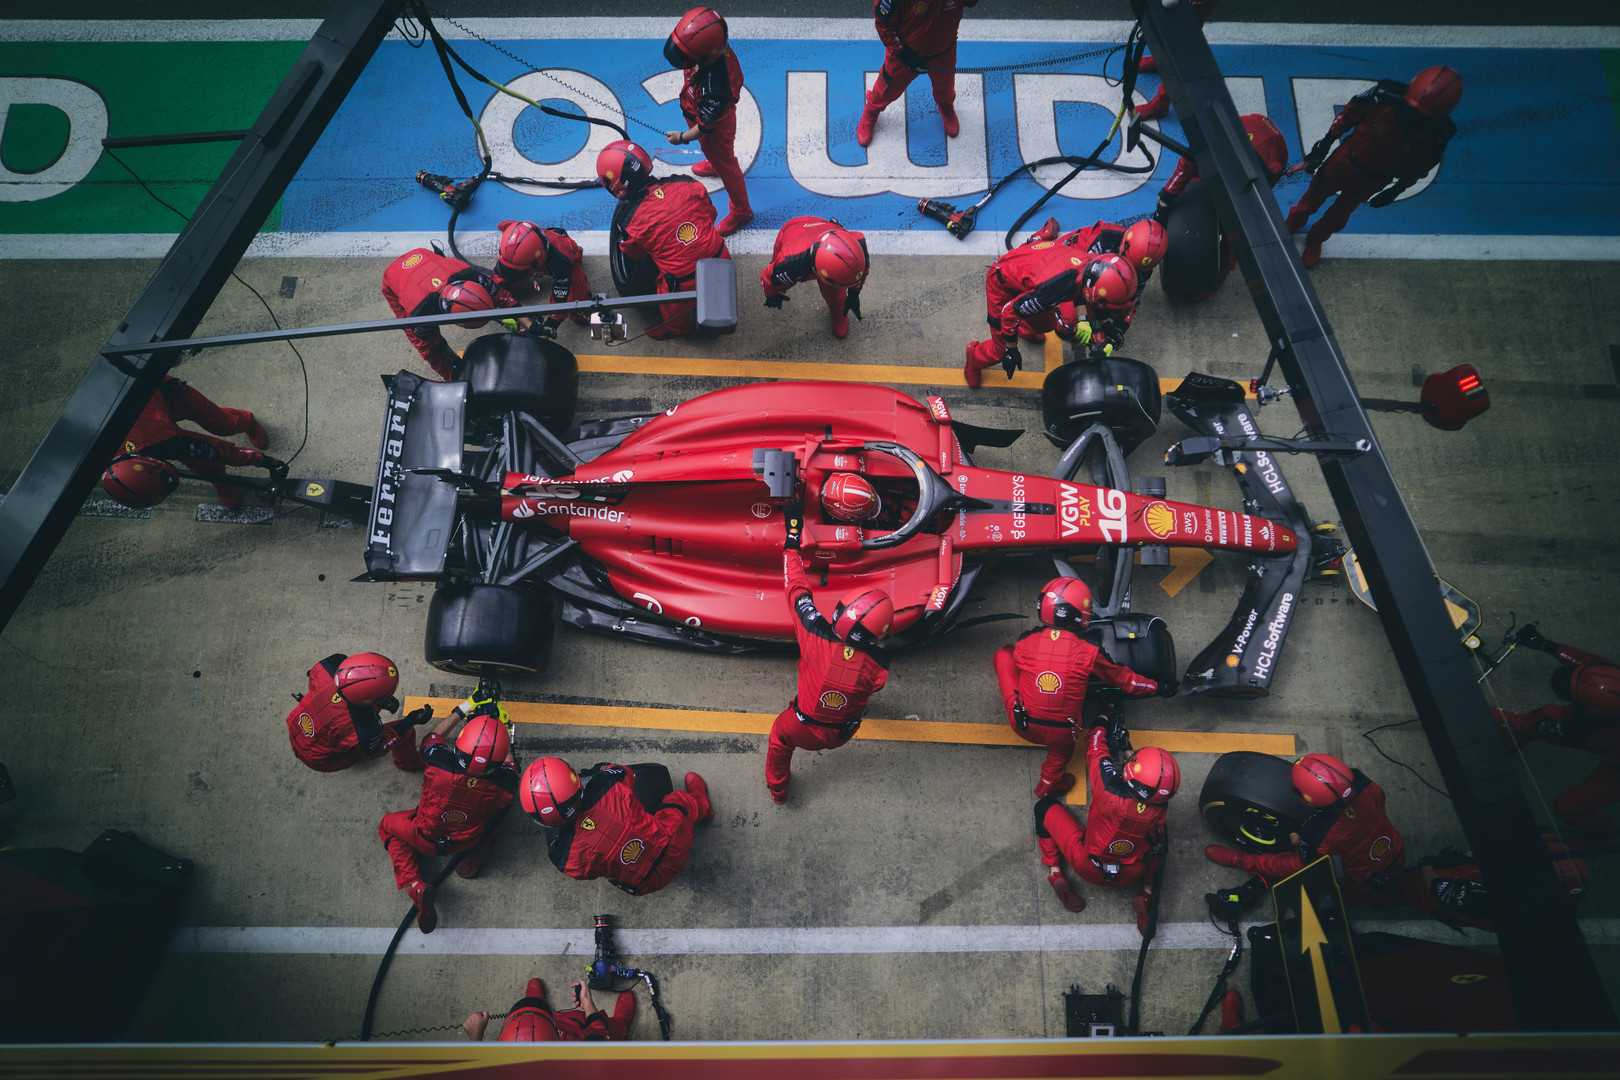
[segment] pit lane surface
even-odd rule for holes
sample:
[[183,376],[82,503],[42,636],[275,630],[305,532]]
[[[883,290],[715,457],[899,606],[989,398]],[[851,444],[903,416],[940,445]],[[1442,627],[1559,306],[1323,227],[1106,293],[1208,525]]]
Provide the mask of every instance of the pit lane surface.
[[[297,511],[260,526],[195,521],[201,492],[189,489],[140,520],[81,517],[5,636],[0,682],[11,734],[5,756],[25,800],[7,823],[18,843],[82,847],[103,827],[126,828],[200,866],[182,920],[189,928],[142,1010],[142,1034],[163,1039],[318,1039],[353,1034],[376,962],[375,934],[402,914],[374,828],[383,811],[412,805],[416,783],[380,762],[328,777],[304,770],[289,755],[280,719],[308,664],[336,649],[378,648],[402,662],[404,693],[453,699],[469,686],[419,662],[427,586],[349,584],[359,565],[357,536]],[[516,819],[478,881],[446,884],[440,931],[395,963],[378,1012],[379,1030],[452,1025],[473,1008],[504,1009],[536,973],[558,994],[583,966],[593,911],[618,914],[628,956],[651,955],[683,1039],[1061,1035],[1061,989],[1129,983],[1134,947],[1127,896],[1087,887],[1088,911],[1071,917],[1042,884],[1028,817],[1039,749],[860,740],[832,754],[800,756],[789,806],[773,807],[761,782],[762,737],[734,732],[523,726],[518,751],[590,762],[658,760],[708,777],[717,809],[681,879],[663,893],[634,901],[603,883],[571,883],[545,864],[537,830]],[[1440,571],[1482,603],[1492,644],[1511,610],[1559,639],[1613,654],[1614,429],[1620,276],[1608,261],[1515,263],[1372,261],[1328,257],[1312,276],[1366,395],[1411,398],[1413,374],[1472,359],[1485,371],[1495,407],[1463,432],[1447,436],[1401,414],[1380,417],[1379,432]],[[910,392],[941,392],[963,421],[1037,429],[1037,393],[995,374],[977,394],[955,383],[963,344],[982,333],[982,256],[885,258],[849,340],[834,343],[810,294],[772,313],[746,299],[762,258],[739,257],[744,323],[734,337],[701,344],[633,345],[583,378],[581,416],[644,412],[794,363],[923,368]],[[1412,715],[1376,618],[1331,584],[1308,589],[1270,699],[1257,702],[1144,701],[1128,714],[1137,728],[1294,737],[1298,750],[1338,753],[1379,780],[1414,857],[1461,840],[1448,804],[1377,753],[1359,732]],[[6,477],[154,267],[153,261],[7,261],[1,308],[19,364],[2,410]],[[704,657],[561,633],[548,675],[507,683],[514,701],[775,714],[792,686],[790,659]],[[1172,825],[1161,952],[1148,962],[1146,1026],[1185,1031],[1224,955],[1225,940],[1202,924],[1202,893],[1237,877],[1205,862],[1195,796],[1213,757],[1188,753]],[[416,363],[396,334],[309,343],[311,437],[295,473],[368,480],[383,400],[375,375]],[[1263,332],[1237,282],[1196,308],[1147,293],[1128,350],[1171,378],[1190,368],[1247,380],[1264,360]],[[987,655],[1028,621],[985,625],[899,660],[873,715],[917,722],[995,725],[999,708]],[[252,259],[238,269],[288,325],[378,317],[381,258]],[[177,372],[223,403],[255,408],[282,452],[299,444],[304,383],[286,348],[253,346],[201,356]],[[1242,562],[1221,555],[1171,596],[1151,569],[1138,576],[1136,607],[1168,618],[1186,658],[1226,621],[1242,581]],[[1009,563],[988,581],[975,611],[1029,613],[1044,567]],[[1488,684],[1509,708],[1542,703],[1550,661],[1517,655]],[[1237,492],[1223,472],[1203,468],[1168,472],[1170,497],[1237,508]],[[198,332],[223,333],[266,325],[258,300],[232,284]],[[1051,471],[1057,452],[1035,435],[975,456],[990,467]],[[1537,746],[1526,757],[1549,796],[1578,775],[1587,759]],[[1413,725],[1376,733],[1377,745],[1437,783],[1424,741]],[[1311,462],[1284,462],[1302,501],[1325,520],[1333,507]],[[1601,865],[1586,916],[1615,917],[1613,874]],[[1143,474],[1181,433],[1170,419],[1131,462]],[[1291,436],[1298,418],[1287,404],[1260,413],[1267,432]],[[1523,315],[1526,272],[1545,284],[1545,306]],[[602,350],[568,327],[562,341],[591,356]],[[1062,213],[1065,226],[1089,222],[1088,207]],[[592,281],[607,282],[605,260],[590,259]],[[646,1014],[635,1035],[656,1037]]]

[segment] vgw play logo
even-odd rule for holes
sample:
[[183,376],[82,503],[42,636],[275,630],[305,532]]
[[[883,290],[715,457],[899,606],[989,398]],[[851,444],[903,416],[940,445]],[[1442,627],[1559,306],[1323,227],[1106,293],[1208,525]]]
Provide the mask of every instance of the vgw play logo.
[[0,77],[0,202],[32,202],[63,193],[87,177],[102,154],[101,140],[108,135],[109,115],[107,103],[96,89],[77,80],[51,77]]

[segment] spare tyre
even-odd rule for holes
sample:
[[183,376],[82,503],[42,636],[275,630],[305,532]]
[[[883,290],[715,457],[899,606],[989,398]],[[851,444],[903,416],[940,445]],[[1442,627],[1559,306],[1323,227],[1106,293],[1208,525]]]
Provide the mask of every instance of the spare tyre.
[[1100,422],[1112,430],[1126,456],[1157,429],[1162,413],[1159,377],[1151,366],[1130,358],[1117,356],[1100,359],[1076,359],[1049,373],[1043,383],[1041,404],[1044,435],[1056,446],[1065,448],[1092,424]]
[[620,201],[616,206],[610,229],[609,257],[610,268],[616,291],[621,297],[653,294],[656,288],[656,265],[650,257],[635,259],[625,255],[620,249],[620,242],[627,238],[626,228],[634,205],[628,201]]
[[425,640],[425,660],[436,669],[472,676],[530,674],[543,670],[547,665],[554,632],[554,605],[549,597],[520,587],[479,584],[445,584],[434,592],[429,608]]
[[1191,299],[1211,292],[1219,285],[1222,257],[1219,224],[1210,191],[1202,180],[1195,180],[1186,187],[1170,206],[1164,220],[1169,245],[1166,255],[1157,270],[1162,289],[1169,296],[1180,299]]
[[464,353],[461,378],[468,384],[467,403],[470,430],[511,409],[529,413],[561,438],[574,419],[578,399],[579,377],[578,363],[573,353],[555,341],[528,334],[487,334],[472,340]]
[[1270,853],[1290,850],[1288,837],[1311,812],[1293,790],[1291,779],[1292,763],[1285,759],[1249,751],[1234,751],[1221,756],[1213,766],[1201,790],[1199,802],[1201,814],[1219,836],[1242,849],[1258,853]]

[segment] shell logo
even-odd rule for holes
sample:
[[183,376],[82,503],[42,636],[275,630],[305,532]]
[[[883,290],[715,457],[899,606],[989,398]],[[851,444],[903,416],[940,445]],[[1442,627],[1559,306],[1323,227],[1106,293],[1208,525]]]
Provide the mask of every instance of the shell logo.
[[826,691],[820,696],[819,701],[824,708],[838,710],[845,708],[848,703],[847,697],[842,693],[835,691]]
[[640,857],[644,850],[644,842],[639,839],[631,839],[621,850],[619,858],[624,865],[633,865]]
[[418,265],[422,262],[422,255],[418,253],[408,256],[401,264],[401,269],[411,269]]
[[1071,256],[1071,266],[1079,266],[1083,264],[1083,260],[1077,257]]
[[926,0],[919,0],[913,7],[913,13],[918,16],[924,15],[928,9],[928,5]]
[[1062,679],[1056,672],[1046,671],[1039,674],[1036,679],[1036,685],[1043,693],[1056,693],[1062,686]]
[[1169,506],[1162,502],[1153,502],[1145,509],[1145,523],[1150,532],[1155,536],[1162,539],[1174,532],[1176,528],[1176,516]]
[[1132,852],[1135,845],[1131,841],[1123,839],[1117,839],[1108,846],[1107,851],[1111,854],[1124,856]]
[[1382,860],[1389,852],[1391,845],[1390,837],[1384,836],[1380,836],[1373,844],[1369,853],[1371,858],[1375,860]]
[[1042,241],[1031,245],[1032,249],[1040,250],[1052,247],[1055,244],[1051,241]]
[[312,717],[307,713],[300,713],[297,721],[300,729],[307,737],[312,737],[314,732],[314,723]]
[[677,229],[676,236],[677,240],[683,244],[689,244],[695,240],[697,235],[697,230],[695,225],[690,222],[683,222]]
[[1240,662],[1240,658],[1235,654],[1229,654],[1225,659],[1226,666],[1234,668],[1238,666]]
[[446,823],[451,824],[455,824],[460,823],[466,820],[467,816],[464,812],[456,810],[450,810],[441,815],[441,820]]

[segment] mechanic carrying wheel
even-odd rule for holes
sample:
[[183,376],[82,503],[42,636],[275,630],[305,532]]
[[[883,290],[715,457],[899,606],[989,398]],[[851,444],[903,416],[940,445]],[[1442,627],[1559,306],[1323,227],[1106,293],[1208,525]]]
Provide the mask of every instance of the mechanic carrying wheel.
[[[1301,261],[1309,269],[1319,262],[1323,242],[1346,225],[1350,214],[1364,201],[1375,208],[1385,207],[1438,166],[1457,126],[1447,117],[1463,95],[1462,79],[1457,71],[1444,65],[1425,68],[1407,84],[1382,79],[1372,88],[1357,95],[1339,111],[1325,135],[1290,172],[1302,170],[1312,173],[1312,180],[1304,195],[1289,211],[1285,222],[1290,233],[1298,232],[1329,195],[1339,193],[1332,206],[1308,231]],[[1334,140],[1345,139],[1333,150]]]
[[1146,935],[1151,905],[1151,886],[1158,861],[1165,857],[1167,804],[1179,787],[1180,770],[1172,754],[1153,746],[1132,752],[1129,739],[1113,705],[1100,711],[1087,739],[1089,797],[1086,824],[1081,826],[1056,794],[1044,797],[1034,806],[1035,832],[1043,861],[1048,867],[1048,881],[1068,911],[1084,910],[1085,898],[1073,889],[1061,870],[1065,862],[1072,866],[1081,878],[1095,885],[1114,886],[1142,883],[1131,902],[1139,931]]
[[779,229],[770,262],[761,272],[760,279],[766,307],[779,309],[788,298],[785,294],[794,285],[814,278],[829,309],[834,337],[843,340],[849,332],[849,314],[861,319],[859,296],[869,271],[870,257],[863,234],[846,230],[834,220],[811,216],[791,218]]
[[873,0],[874,26],[887,51],[873,87],[867,94],[864,109],[857,126],[857,142],[862,148],[871,144],[878,115],[904,92],[918,74],[928,73],[946,137],[954,138],[960,133],[960,122],[954,110],[958,31],[964,9],[976,6],[978,0]]
[[1178,687],[1172,682],[1162,685],[1112,661],[1101,648],[1079,635],[1090,623],[1092,600],[1090,589],[1076,578],[1056,577],[1042,587],[1037,614],[1042,625],[994,653],[993,662],[1009,725],[1020,738],[1049,748],[1033,793],[1039,798],[1064,794],[1074,786],[1077,777],[1065,771],[1076,745],[1076,730],[1092,680],[1118,687],[1129,696],[1173,695]]
[[1313,811],[1289,837],[1293,850],[1268,854],[1250,854],[1217,844],[1205,847],[1206,857],[1221,865],[1240,868],[1258,876],[1233,892],[1246,901],[1267,884],[1287,877],[1324,855],[1336,857],[1343,871],[1342,891],[1345,902],[1387,906],[1399,905],[1398,880],[1404,865],[1404,840],[1386,814],[1384,794],[1380,786],[1336,757],[1312,752],[1294,763],[1290,779],[1297,796]]
[[717,226],[720,237],[730,236],[753,220],[743,172],[735,153],[736,108],[745,79],[729,39],[726,21],[712,8],[694,8],[682,16],[664,46],[664,56],[673,68],[684,69],[684,82],[679,100],[682,116],[688,127],[685,131],[670,131],[665,134],[672,146],[698,142],[707,160],[695,163],[692,170],[696,176],[721,179],[730,202],[730,210]]
[[[658,294],[690,290],[696,279],[696,263],[704,258],[731,258],[724,239],[714,226],[717,213],[704,186],[694,178],[678,174],[652,182],[652,160],[644,149],[632,142],[621,140],[609,144],[597,157],[596,168],[599,182],[614,198],[631,204],[625,227],[626,238],[620,242],[620,251],[630,259],[652,258],[658,272]],[[659,306],[660,323],[648,328],[647,335],[657,340],[693,334],[695,301],[683,301]]]
[[[1286,141],[1274,122],[1262,114],[1245,114],[1239,118],[1251,144],[1262,164],[1270,186],[1274,188],[1288,168],[1288,149]],[[1172,175],[1158,194],[1153,219],[1159,222],[1166,221],[1171,205],[1193,181],[1201,179],[1201,174],[1195,160],[1189,157],[1180,157]],[[1230,240],[1223,230],[1221,235],[1219,275],[1212,290],[1187,298],[1194,301],[1206,299],[1218,289],[1236,265],[1235,253]]]
[[[495,272],[497,282],[515,297],[542,293],[543,278],[551,278],[551,304],[586,301],[591,296],[580,247],[564,230],[543,228],[529,221],[502,221],[497,224],[501,233]],[[546,327],[554,332],[565,316],[547,315],[544,320]],[[575,312],[565,317],[581,325],[589,324],[588,312]]]
[[[166,462],[176,460],[193,471],[211,475],[224,475],[227,466],[264,467],[274,476],[285,478],[286,464],[262,452],[269,444],[268,434],[249,411],[218,406],[186,382],[166,375],[122,443],[121,451],[104,472],[101,483],[110,497],[121,504],[139,509],[154,506],[177,488],[180,477]],[[214,484],[216,496],[226,509],[236,510],[242,502],[237,491],[228,485]],[[218,437],[245,433],[255,449],[248,449]],[[206,435],[179,428],[178,422],[193,421],[210,433]]]
[[426,767],[417,749],[414,727],[431,719],[433,710],[427,705],[388,725],[381,722],[380,712],[398,713],[401,703],[393,696],[398,684],[397,669],[389,658],[370,652],[347,656],[339,652],[320,661],[307,672],[308,688],[285,718],[293,753],[308,767],[319,772],[336,772],[391,751],[396,769],[419,772]]
[[[1022,325],[1033,335],[1052,327],[1062,337],[1089,345],[1092,356],[1109,356],[1130,324],[1139,291],[1137,276],[1132,266],[1117,254],[1082,256],[1074,247],[1043,239],[1030,241],[1002,256],[986,273],[987,320],[991,329],[991,339],[968,345],[963,373],[967,386],[979,388],[982,370],[1001,364],[1009,378],[1024,365],[1016,341]],[[1080,320],[1074,303],[1084,297],[1086,317]]]
[[[791,503],[783,509],[787,527],[783,558],[787,598],[796,618],[795,632],[800,653],[796,696],[773,722],[766,754],[766,781],[774,803],[786,804],[793,750],[832,750],[845,744],[856,734],[870,696],[883,688],[888,676],[888,657],[878,644],[892,626],[895,607],[884,590],[865,586],[848,592],[837,604],[832,624],[817,611],[801,558],[802,507]],[[874,489],[856,473],[833,473],[822,486],[822,512],[832,520],[855,522],[875,516],[881,506]]]
[[[384,272],[381,292],[398,319],[517,306],[517,301],[490,275],[459,260],[440,255],[427,248],[416,248],[395,259]],[[404,334],[443,382],[458,378],[462,358],[448,345],[436,325],[405,329]],[[483,328],[487,318],[457,324],[466,329]],[[525,318],[516,321],[526,330],[533,320]]]
[[1553,812],[1563,823],[1595,833],[1614,833],[1615,822],[1599,809],[1620,801],[1620,667],[1611,659],[1570,646],[1549,641],[1532,625],[1521,628],[1515,638],[1518,644],[1551,654],[1560,662],[1551,679],[1554,694],[1568,704],[1548,704],[1526,715],[1492,708],[1492,715],[1502,730],[1504,738],[1514,749],[1534,740],[1584,750],[1599,756],[1593,771],[1554,799]]
[[619,889],[638,897],[665,888],[685,866],[690,856],[695,825],[712,820],[713,810],[705,781],[693,771],[684,776],[686,791],[675,791],[668,769],[660,764],[625,765],[602,763],[577,773],[561,758],[549,757],[533,761],[523,773],[519,802],[526,813],[544,827],[549,859],[565,875],[582,881],[605,877]]
[[[433,885],[422,878],[419,856],[465,853],[455,869],[463,879],[473,879],[501,833],[501,819],[517,790],[519,778],[514,763],[503,709],[493,700],[468,700],[455,708],[433,728],[419,749],[426,767],[418,806],[414,810],[391,812],[383,817],[377,831],[392,860],[397,887],[406,891],[417,907],[417,922],[422,934],[431,933],[437,924]],[[453,746],[445,740],[451,729],[465,718],[465,723]]]
[[[525,996],[511,1007],[496,1041],[518,1042],[531,1041],[628,1041],[628,1027],[635,1013],[634,992],[620,992],[611,1017],[596,1006],[588,984],[582,980],[571,985],[578,1007],[558,1012],[547,1002],[544,982],[538,978],[530,978]],[[477,1042],[483,1039],[490,1017],[486,1010],[469,1014],[462,1026],[470,1041]]]

